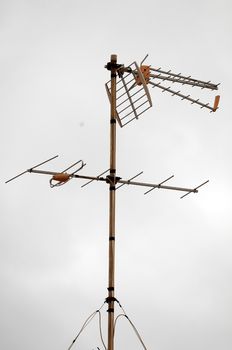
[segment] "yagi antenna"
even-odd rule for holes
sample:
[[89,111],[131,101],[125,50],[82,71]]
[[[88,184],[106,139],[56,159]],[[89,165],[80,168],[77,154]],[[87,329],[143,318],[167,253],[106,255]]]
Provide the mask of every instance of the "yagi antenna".
[[[148,87],[149,84],[153,88],[157,87],[163,91],[161,92],[169,92],[173,96],[178,96],[183,100],[187,100],[193,104],[199,105],[202,108],[207,108],[210,112],[214,112],[218,109],[220,98],[219,94],[215,96],[213,105],[201,101],[183,93],[179,90],[174,90],[169,86],[162,85],[166,82],[176,83],[193,87],[197,87],[203,89],[214,90],[218,90],[219,84],[214,84],[209,81],[198,80],[189,76],[182,75],[181,73],[176,74],[170,71],[165,71],[160,68],[153,68],[149,65],[142,65],[149,55],[147,54],[140,63],[140,67],[135,61],[127,67],[123,65],[119,65],[116,71],[119,78],[116,84],[116,118],[120,126],[122,127],[126,125],[143,114],[147,110],[152,107],[152,102]],[[110,80],[106,84],[106,88],[109,99],[111,102],[111,93]]]
[[[108,295],[104,302],[108,305],[108,343],[107,350],[114,350],[114,334],[117,318],[122,315],[126,317],[136,332],[135,332],[145,350],[146,348],[135,327],[115,296],[115,240],[116,236],[115,227],[116,190],[125,185],[136,186],[146,188],[145,195],[156,189],[178,191],[184,193],[181,197],[181,199],[192,193],[197,193],[199,188],[206,184],[209,180],[206,181],[194,188],[189,188],[167,185],[166,183],[174,177],[173,175],[160,182],[156,183],[141,182],[134,180],[144,172],[141,172],[128,179],[123,179],[117,175],[116,158],[116,126],[117,122],[122,127],[134,120],[139,118],[145,111],[152,107],[152,102],[149,90],[148,85],[162,89],[163,92],[168,92],[173,96],[178,96],[183,100],[187,100],[211,111],[214,112],[218,109],[219,100],[219,96],[216,96],[213,106],[193,98],[178,91],[173,90],[170,86],[166,87],[165,82],[212,90],[217,90],[219,84],[214,84],[209,81],[204,81],[195,79],[190,76],[185,76],[180,73],[176,74],[170,71],[165,71],[160,68],[153,68],[147,65],[142,65],[149,55],[146,55],[139,66],[134,62],[128,66],[121,64],[117,64],[117,55],[111,55],[111,59],[105,67],[110,73],[111,79],[105,85],[110,104],[110,138],[109,153],[110,157],[109,168],[97,176],[83,175],[78,172],[86,165],[81,159],[60,172],[42,170],[36,169],[40,166],[54,159],[59,156],[53,157],[32,167],[8,180],[7,183],[28,172],[33,173],[49,175],[51,177],[49,182],[51,187],[55,187],[63,185],[72,179],[79,179],[88,181],[81,186],[84,187],[94,181],[107,184],[109,191],[109,244],[108,249],[109,253],[108,272]],[[77,336],[73,341],[69,348],[70,349],[80,334],[93,317],[98,313],[100,318],[100,310],[103,306],[99,310],[95,311],[86,321]],[[115,302],[117,302],[124,312],[115,317]],[[101,333],[102,344],[106,348],[103,338]]]
[[186,95],[180,92],[180,90],[177,91],[165,86],[161,85],[165,81],[173,83],[177,83],[183,85],[188,85],[192,87],[198,87],[202,89],[214,90],[218,90],[219,84],[214,84],[209,81],[205,81],[194,79],[190,76],[185,76],[180,73],[178,74],[173,73],[169,70],[170,71],[164,71],[160,68],[156,69],[149,66],[141,66],[140,68],[142,72],[146,77],[148,84],[152,85],[152,87],[156,87],[160,88],[164,92],[169,92],[173,96],[179,96],[183,100],[187,100],[194,104],[201,106],[201,108],[206,108],[210,110],[210,112],[215,112],[218,108],[220,97],[221,96],[217,95],[215,97],[213,106],[210,106],[209,103],[204,103],[196,99],[192,98],[190,95]]

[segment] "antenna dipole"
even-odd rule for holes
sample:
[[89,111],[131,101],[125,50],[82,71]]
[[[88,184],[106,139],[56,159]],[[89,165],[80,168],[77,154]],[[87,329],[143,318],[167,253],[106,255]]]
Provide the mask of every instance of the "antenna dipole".
[[[110,73],[110,79],[106,84],[106,89],[110,104],[110,132],[109,169],[96,176],[78,174],[86,165],[82,159],[77,161],[60,172],[55,171],[39,170],[38,167],[58,157],[57,155],[32,167],[22,172],[8,180],[7,183],[27,173],[33,173],[51,176],[49,183],[51,188],[58,187],[67,183],[72,179],[82,179],[88,181],[80,187],[84,187],[94,181],[101,182],[107,184],[109,189],[109,232],[108,255],[108,295],[104,302],[108,304],[108,345],[107,349],[105,345],[100,331],[102,342],[106,350],[115,350],[114,349],[114,335],[116,322],[119,316],[125,316],[133,327],[144,349],[147,350],[135,327],[127,315],[119,302],[115,297],[115,250],[116,190],[126,185],[143,187],[147,188],[145,194],[149,193],[156,189],[161,189],[185,192],[180,198],[183,198],[192,193],[197,193],[199,188],[206,184],[209,180],[205,181],[196,187],[190,188],[166,185],[166,182],[171,180],[174,176],[174,174],[157,183],[132,181],[142,174],[142,171],[128,179],[123,179],[117,175],[116,168],[116,131],[117,123],[122,127],[126,125],[143,114],[147,110],[152,107],[152,102],[147,84],[157,87],[172,94],[172,96],[176,95],[211,111],[214,112],[218,109],[219,99],[217,95],[215,98],[213,107],[201,102],[190,97],[190,95],[186,95],[154,82],[150,80],[158,80],[165,81],[198,87],[202,89],[217,90],[219,84],[213,84],[209,81],[205,81],[194,79],[188,76],[177,74],[148,66],[142,65],[147,56],[142,61],[140,66],[135,62],[128,66],[117,63],[117,55],[112,54],[109,61],[105,67]],[[83,330],[96,314],[99,313],[102,307],[91,315],[84,324],[77,336],[68,348],[70,350],[73,345]],[[124,314],[119,314],[115,319],[115,303],[116,301],[122,309]]]

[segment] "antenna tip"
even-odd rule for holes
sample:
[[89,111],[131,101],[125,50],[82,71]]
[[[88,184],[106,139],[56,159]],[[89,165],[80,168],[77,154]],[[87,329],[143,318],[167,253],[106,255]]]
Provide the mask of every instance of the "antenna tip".
[[219,95],[215,96],[215,97],[213,109],[213,112],[215,112],[218,108],[219,103],[220,99],[220,95]]
[[117,55],[116,54],[112,54],[111,57],[111,62],[117,62]]

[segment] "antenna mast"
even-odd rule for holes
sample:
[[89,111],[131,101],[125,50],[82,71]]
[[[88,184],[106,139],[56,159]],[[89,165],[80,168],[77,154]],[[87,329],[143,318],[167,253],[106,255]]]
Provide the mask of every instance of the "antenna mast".
[[[125,180],[117,176],[116,169],[116,129],[117,123],[122,127],[136,119],[152,106],[152,102],[147,84],[149,84],[153,87],[157,87],[169,93],[173,96],[179,96],[183,100],[187,100],[194,104],[198,105],[213,112],[217,111],[220,97],[216,95],[213,106],[183,94],[170,88],[162,85],[156,81],[176,83],[198,87],[202,89],[217,90],[219,84],[213,84],[209,81],[204,81],[191,78],[191,76],[185,76],[180,73],[176,74],[170,71],[165,71],[160,68],[154,68],[142,64],[148,55],[141,61],[140,68],[136,62],[126,67],[117,63],[117,55],[112,54],[110,60],[104,68],[110,71],[111,79],[105,85],[110,104],[110,160],[109,169],[97,176],[83,175],[78,173],[83,169],[86,164],[81,160],[77,161],[60,172],[54,171],[38,170],[37,168],[59,156],[55,156],[24,171],[5,182],[7,183],[27,173],[32,173],[48,175],[51,177],[49,182],[51,188],[57,187],[65,184],[72,179],[80,179],[89,180],[80,187],[83,187],[94,181],[102,182],[108,185],[109,189],[109,235],[108,258],[108,295],[104,302],[108,304],[108,347],[106,347],[100,330],[101,339],[104,346],[105,350],[114,350],[114,334],[116,322],[119,316],[125,316],[135,331],[144,349],[147,350],[135,327],[125,312],[121,305],[115,297],[115,216],[116,190],[125,185],[146,187],[145,195],[156,189],[161,189],[185,192],[180,198],[183,198],[192,193],[197,193],[199,188],[206,184],[209,180],[205,181],[196,187],[192,188],[186,188],[174,186],[167,186],[165,183],[175,177],[172,175],[159,183],[152,183],[132,181],[137,177],[143,173],[141,172],[129,179]],[[93,313],[86,321],[78,334],[67,350],[70,350],[83,330],[98,312],[100,318],[100,311],[104,304],[101,308]],[[115,318],[115,301],[119,304],[123,312]],[[103,176],[108,172],[108,176]]]
[[111,83],[110,124],[110,175],[108,176],[109,184],[109,259],[108,282],[108,297],[106,300],[108,304],[108,350],[114,350],[114,305],[115,299],[114,295],[115,281],[115,212],[116,190],[116,85],[117,69],[119,68],[117,64],[117,55],[111,55],[111,61],[107,65],[107,69],[110,69],[111,73]]

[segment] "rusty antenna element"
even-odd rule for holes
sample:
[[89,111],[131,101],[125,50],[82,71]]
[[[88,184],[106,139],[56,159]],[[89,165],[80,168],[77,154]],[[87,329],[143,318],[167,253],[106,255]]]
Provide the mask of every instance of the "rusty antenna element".
[[[105,350],[114,350],[114,338],[116,322],[120,316],[124,316],[130,323],[145,350],[147,350],[136,328],[115,296],[115,227],[116,219],[115,215],[116,201],[116,190],[126,185],[145,187],[147,194],[156,189],[170,190],[184,192],[184,194],[179,198],[183,198],[192,193],[197,193],[199,188],[206,184],[209,180],[205,181],[201,184],[193,188],[189,188],[167,185],[166,183],[174,177],[174,174],[157,183],[151,183],[135,181],[135,179],[144,172],[140,172],[131,178],[125,180],[117,175],[116,162],[116,130],[117,122],[122,127],[141,116],[145,111],[152,107],[152,102],[148,88],[148,84],[161,89],[175,95],[208,109],[212,112],[217,111],[219,100],[219,96],[215,96],[215,101],[213,107],[193,99],[188,95],[184,95],[177,91],[165,87],[156,81],[169,81],[176,83],[199,87],[203,89],[218,90],[218,85],[212,84],[210,81],[206,82],[194,79],[189,76],[184,76],[180,74],[175,74],[170,71],[164,71],[160,68],[156,69],[143,64],[147,56],[141,62],[140,66],[135,62],[126,67],[122,64],[117,64],[117,55],[111,55],[111,59],[105,67],[110,73],[111,77],[110,81],[106,83],[107,94],[110,102],[110,142],[109,153],[110,157],[109,168],[97,176],[83,175],[79,173],[86,165],[81,159],[60,172],[54,171],[38,170],[37,168],[59,156],[55,156],[30,168],[8,180],[7,183],[27,173],[33,173],[47,175],[51,177],[49,183],[52,188],[63,185],[73,179],[79,179],[88,180],[80,187],[84,187],[94,181],[98,181],[107,184],[109,189],[109,241],[108,252],[109,256],[108,267],[108,294],[101,308],[90,315],[75,338],[72,342],[68,349],[72,347],[83,330],[96,315],[99,314],[100,336]],[[108,304],[108,342],[106,346],[102,336],[100,311],[105,303]],[[123,311],[116,318],[115,316],[115,301]]]
[[[218,90],[219,84],[214,84],[209,81],[204,81],[192,78],[191,76],[185,76],[180,73],[176,74],[171,71],[165,71],[160,68],[154,68],[149,65],[143,65],[144,61],[148,58],[147,54],[139,65],[135,62],[125,68],[122,64],[117,70],[119,78],[116,84],[116,117],[119,124],[122,127],[126,125],[138,117],[148,109],[152,107],[152,102],[148,88],[148,84],[154,88],[156,87],[162,90],[162,92],[168,92],[173,96],[177,96],[184,100],[188,100],[192,104],[196,104],[203,108],[210,110],[210,112],[215,112],[218,108],[220,96],[216,95],[214,99],[214,103],[211,107],[208,103],[204,103],[197,99],[192,98],[190,95],[184,95],[179,89],[178,91],[171,89],[171,86],[166,86],[162,84],[165,82],[177,83],[181,85],[186,85],[203,89],[214,90]],[[109,99],[111,99],[111,83],[109,80],[106,84],[106,88]]]

